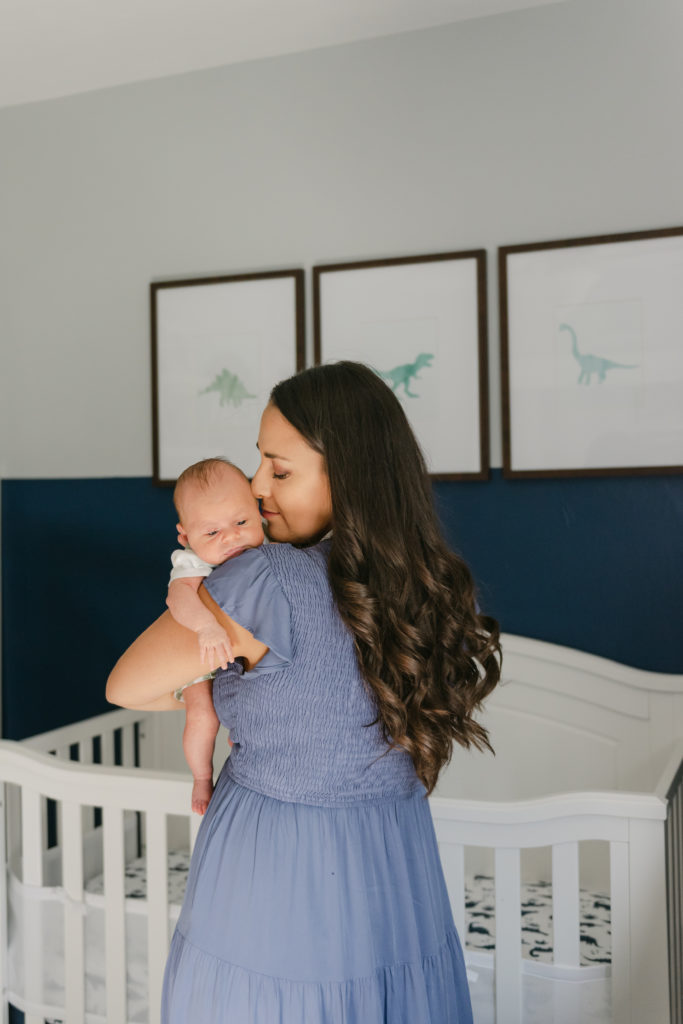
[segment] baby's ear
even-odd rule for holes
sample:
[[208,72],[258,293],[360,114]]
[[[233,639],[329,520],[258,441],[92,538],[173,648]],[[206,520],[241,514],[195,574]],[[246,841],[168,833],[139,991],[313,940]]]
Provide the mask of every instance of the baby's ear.
[[176,523],[176,531],[177,529],[179,543],[184,547],[189,547],[189,540],[187,535],[183,528],[181,523]]

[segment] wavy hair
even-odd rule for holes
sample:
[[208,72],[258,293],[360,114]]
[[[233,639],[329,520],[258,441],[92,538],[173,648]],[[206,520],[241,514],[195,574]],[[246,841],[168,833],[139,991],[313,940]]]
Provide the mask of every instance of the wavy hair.
[[501,660],[498,623],[478,612],[472,575],[464,561],[447,547],[439,526],[423,455],[397,397],[372,369],[359,363],[345,361],[306,370],[274,386],[270,400],[325,461],[331,490],[333,535],[329,565],[330,583],[340,614],[352,633],[361,671],[376,700],[379,724],[389,745],[407,750],[428,793],[432,791],[442,768],[450,759],[454,743],[492,750],[486,729],[473,717],[499,680]]

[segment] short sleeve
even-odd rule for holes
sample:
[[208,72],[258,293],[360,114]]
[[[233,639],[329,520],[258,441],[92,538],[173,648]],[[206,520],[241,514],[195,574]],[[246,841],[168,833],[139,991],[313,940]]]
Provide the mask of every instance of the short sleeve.
[[265,552],[260,547],[251,549],[217,567],[205,582],[205,588],[212,598],[227,615],[269,648],[266,654],[252,669],[244,673],[245,678],[281,670],[290,665],[292,657],[290,606]]
[[214,567],[201,559],[195,552],[190,549],[185,549],[181,548],[173,551],[171,555],[172,568],[169,583],[176,579],[207,576],[212,572]]

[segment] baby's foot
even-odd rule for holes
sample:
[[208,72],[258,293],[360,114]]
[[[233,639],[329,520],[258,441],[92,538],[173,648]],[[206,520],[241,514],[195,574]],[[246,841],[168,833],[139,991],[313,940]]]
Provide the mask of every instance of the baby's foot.
[[192,811],[200,815],[205,813],[214,788],[212,779],[195,779],[193,785],[191,807],[192,805]]

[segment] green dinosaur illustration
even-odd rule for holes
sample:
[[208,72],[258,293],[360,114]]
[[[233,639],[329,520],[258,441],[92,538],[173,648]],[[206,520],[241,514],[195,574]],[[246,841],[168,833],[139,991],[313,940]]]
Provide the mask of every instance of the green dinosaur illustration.
[[580,352],[578,346],[576,335],[572,327],[567,324],[561,324],[559,330],[569,331],[572,341],[572,353],[581,368],[577,383],[590,385],[592,375],[596,373],[600,382],[605,381],[607,371],[616,368],[637,368],[638,364],[622,364],[606,358]]
[[434,357],[432,354],[420,353],[413,363],[400,365],[388,371],[377,371],[379,375],[390,383],[395,392],[399,386],[403,386],[405,395],[412,397],[421,397],[410,390],[411,378],[419,379],[418,372],[423,367],[431,367],[431,363]]
[[214,391],[218,393],[220,397],[220,405],[232,404],[238,407],[244,399],[258,397],[248,392],[238,377],[224,368],[221,373],[217,375],[209,386],[199,392],[200,395]]

